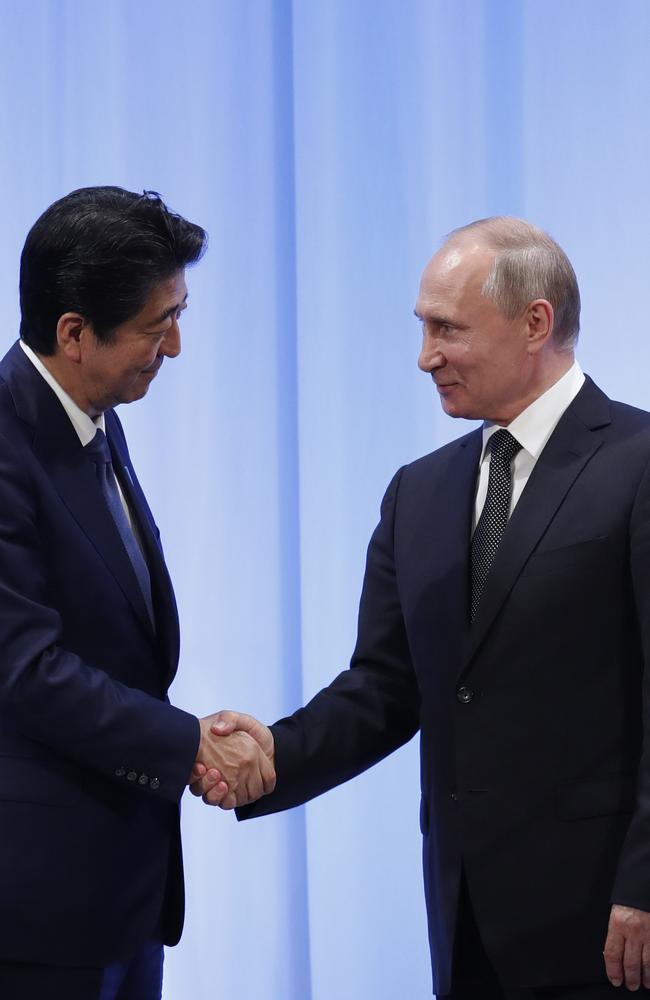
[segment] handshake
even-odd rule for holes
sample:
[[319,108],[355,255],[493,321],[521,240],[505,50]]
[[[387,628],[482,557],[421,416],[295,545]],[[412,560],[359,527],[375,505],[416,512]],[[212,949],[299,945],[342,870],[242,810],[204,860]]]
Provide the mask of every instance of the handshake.
[[222,711],[200,720],[201,736],[196,760],[188,782],[192,794],[202,797],[207,805],[218,805],[225,810],[248,804],[273,791],[276,779],[274,767],[274,740],[270,729],[249,715],[230,711]]

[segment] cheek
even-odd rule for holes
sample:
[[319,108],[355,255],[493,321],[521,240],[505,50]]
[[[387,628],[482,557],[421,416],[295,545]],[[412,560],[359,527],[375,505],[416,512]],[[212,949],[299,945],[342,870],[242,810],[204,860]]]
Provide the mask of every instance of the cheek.
[[140,352],[141,356],[144,360],[144,367],[153,362],[158,355],[164,339],[160,338],[161,339],[156,339],[146,345],[146,349],[144,349]]
[[137,350],[133,352],[129,359],[128,367],[130,371],[138,372],[152,364],[156,357],[157,353],[157,343],[149,343],[142,346]]
[[461,344],[451,346],[446,352],[446,359],[448,367],[459,375],[463,380],[468,379],[474,380],[481,371],[481,360],[474,355],[476,354]]

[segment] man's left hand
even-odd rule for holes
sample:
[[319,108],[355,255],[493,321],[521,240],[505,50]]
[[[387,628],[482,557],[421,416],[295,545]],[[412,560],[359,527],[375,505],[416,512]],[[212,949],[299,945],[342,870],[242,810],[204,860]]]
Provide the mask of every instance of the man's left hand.
[[650,912],[625,906],[614,904],[611,910],[608,931],[604,949],[604,956],[607,975],[613,986],[625,985],[628,990],[637,990],[642,983],[645,988],[650,988]]

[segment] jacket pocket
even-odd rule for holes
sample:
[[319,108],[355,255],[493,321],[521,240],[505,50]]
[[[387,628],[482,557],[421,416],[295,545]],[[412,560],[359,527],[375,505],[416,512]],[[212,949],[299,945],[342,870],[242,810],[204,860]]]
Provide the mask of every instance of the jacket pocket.
[[565,573],[574,568],[582,570],[591,566],[597,566],[603,558],[607,558],[611,551],[607,544],[609,536],[601,536],[573,543],[564,546],[532,552],[521,575],[529,575]]
[[45,805],[71,806],[77,804],[83,796],[83,791],[80,786],[78,772],[69,765],[62,762],[54,762],[41,758],[0,755],[0,802],[21,802]]
[[567,820],[575,820],[612,814],[632,812],[635,804],[637,779],[635,775],[613,775],[585,781],[569,783],[557,789],[557,806],[560,817]]

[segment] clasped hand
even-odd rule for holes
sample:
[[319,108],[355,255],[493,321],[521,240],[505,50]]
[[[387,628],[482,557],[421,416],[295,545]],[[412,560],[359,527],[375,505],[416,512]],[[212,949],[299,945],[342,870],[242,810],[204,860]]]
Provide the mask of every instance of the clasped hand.
[[637,991],[641,985],[647,990],[650,986],[650,912],[626,906],[614,904],[611,911],[604,955],[607,974],[613,986],[625,985],[629,991]]
[[190,791],[196,796],[201,796],[206,804],[220,806],[225,810],[248,804],[273,791],[276,779],[274,767],[274,740],[270,730],[251,716],[231,711],[222,711],[200,720],[201,736],[197,757],[189,779]]

